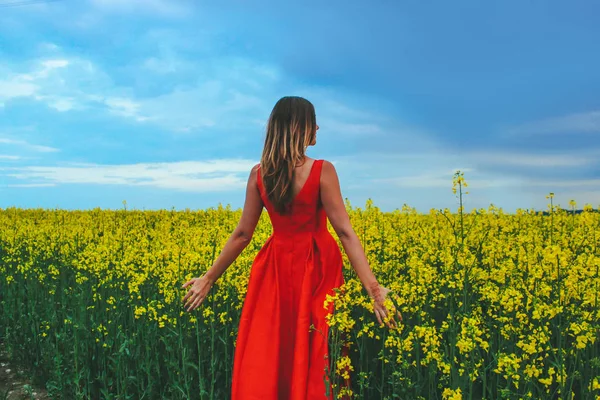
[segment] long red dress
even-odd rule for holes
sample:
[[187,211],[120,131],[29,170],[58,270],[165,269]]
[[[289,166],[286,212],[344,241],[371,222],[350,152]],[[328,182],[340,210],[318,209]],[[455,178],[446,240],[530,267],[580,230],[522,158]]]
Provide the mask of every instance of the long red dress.
[[325,319],[326,314],[332,311],[332,304],[325,310],[324,303],[327,294],[334,295],[333,288],[339,287],[344,281],[342,273],[343,260],[339,246],[327,228],[327,217],[320,200],[320,177],[323,160],[315,160],[310,170],[308,179],[294,199],[291,215],[280,215],[273,207],[266,195],[259,168],[257,177],[260,194],[273,226],[273,233],[267,240],[256,256],[251,268],[247,294],[242,311],[234,358],[232,389],[232,400],[325,400],[334,398],[326,395],[325,370],[328,365],[328,326]]

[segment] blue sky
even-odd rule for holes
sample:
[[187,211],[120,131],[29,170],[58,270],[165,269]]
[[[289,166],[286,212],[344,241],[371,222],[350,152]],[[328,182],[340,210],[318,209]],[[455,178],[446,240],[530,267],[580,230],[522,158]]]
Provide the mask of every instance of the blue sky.
[[0,207],[121,208],[124,199],[131,209],[197,209],[229,204],[241,208],[250,167],[259,161],[269,112],[281,95],[302,95],[314,103],[320,128],[316,146],[308,148],[308,156],[333,161],[339,174],[343,195],[355,206],[364,206],[367,197],[386,212],[406,204],[425,212],[432,208],[456,208],[457,202],[451,190],[453,171],[462,169],[470,186],[465,208],[489,207],[490,202],[510,212],[520,208],[546,209],[548,192],[555,192],[557,202],[565,207],[570,199],[600,207],[600,31],[600,3],[592,1],[504,1],[500,2],[332,1],[325,2],[130,0],[66,0],[25,5],[16,0],[0,0]]

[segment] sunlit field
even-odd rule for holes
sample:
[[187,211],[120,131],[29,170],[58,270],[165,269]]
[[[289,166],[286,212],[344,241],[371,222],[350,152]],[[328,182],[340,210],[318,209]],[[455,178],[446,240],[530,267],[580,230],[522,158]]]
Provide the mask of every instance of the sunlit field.
[[[329,381],[335,396],[368,399],[600,399],[600,277],[600,213],[587,204],[579,214],[573,201],[565,210],[556,206],[550,193],[546,213],[522,210],[510,215],[495,207],[466,211],[462,207],[467,185],[459,172],[449,184],[448,209],[422,214],[407,206],[392,212],[383,212],[369,200],[363,209],[347,203],[350,217],[380,283],[396,292],[395,302],[404,319],[394,330],[377,324],[370,301],[344,254],[346,284],[334,299],[336,311],[331,317]],[[76,211],[8,208],[0,211],[0,337],[16,361],[30,368],[36,379],[56,399],[228,399],[237,327],[253,258],[272,231],[266,210],[262,215],[251,243],[217,283],[204,304],[192,313],[185,313],[181,300],[187,290],[180,285],[204,272],[213,263],[238,221],[242,211],[224,207],[193,211],[129,211],[125,202],[122,210]],[[351,389],[342,389],[341,382],[347,373],[351,379]],[[350,345],[349,357],[342,357],[340,347]]]

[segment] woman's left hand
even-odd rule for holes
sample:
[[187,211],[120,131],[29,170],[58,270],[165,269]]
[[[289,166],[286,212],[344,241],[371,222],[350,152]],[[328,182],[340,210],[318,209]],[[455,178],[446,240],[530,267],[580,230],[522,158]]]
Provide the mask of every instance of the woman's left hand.
[[191,279],[182,285],[182,288],[192,285],[182,301],[186,301],[184,307],[187,307],[186,311],[191,311],[197,308],[201,304],[208,294],[212,286],[212,282],[204,276],[200,277]]
[[[389,328],[397,328],[397,323],[394,318],[394,313],[390,314],[387,308],[384,303],[387,297],[393,292],[389,289],[378,284],[375,284],[371,289],[371,296],[374,302],[374,312],[380,325],[385,322]],[[399,310],[394,310],[396,311],[395,316],[397,316],[400,322],[402,322],[402,316]],[[386,320],[389,315],[389,319],[387,322]]]

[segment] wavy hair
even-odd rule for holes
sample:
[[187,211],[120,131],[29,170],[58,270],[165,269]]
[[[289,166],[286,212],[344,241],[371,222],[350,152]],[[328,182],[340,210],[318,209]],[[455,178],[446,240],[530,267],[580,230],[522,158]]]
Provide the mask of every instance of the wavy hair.
[[267,126],[265,142],[261,159],[261,175],[268,199],[277,211],[281,214],[285,214],[290,211],[290,206],[293,200],[292,186],[295,173],[295,166],[304,159],[306,149],[314,140],[316,133],[316,116],[313,104],[304,98],[295,96],[287,96],[280,99],[275,105],[270,115]]

